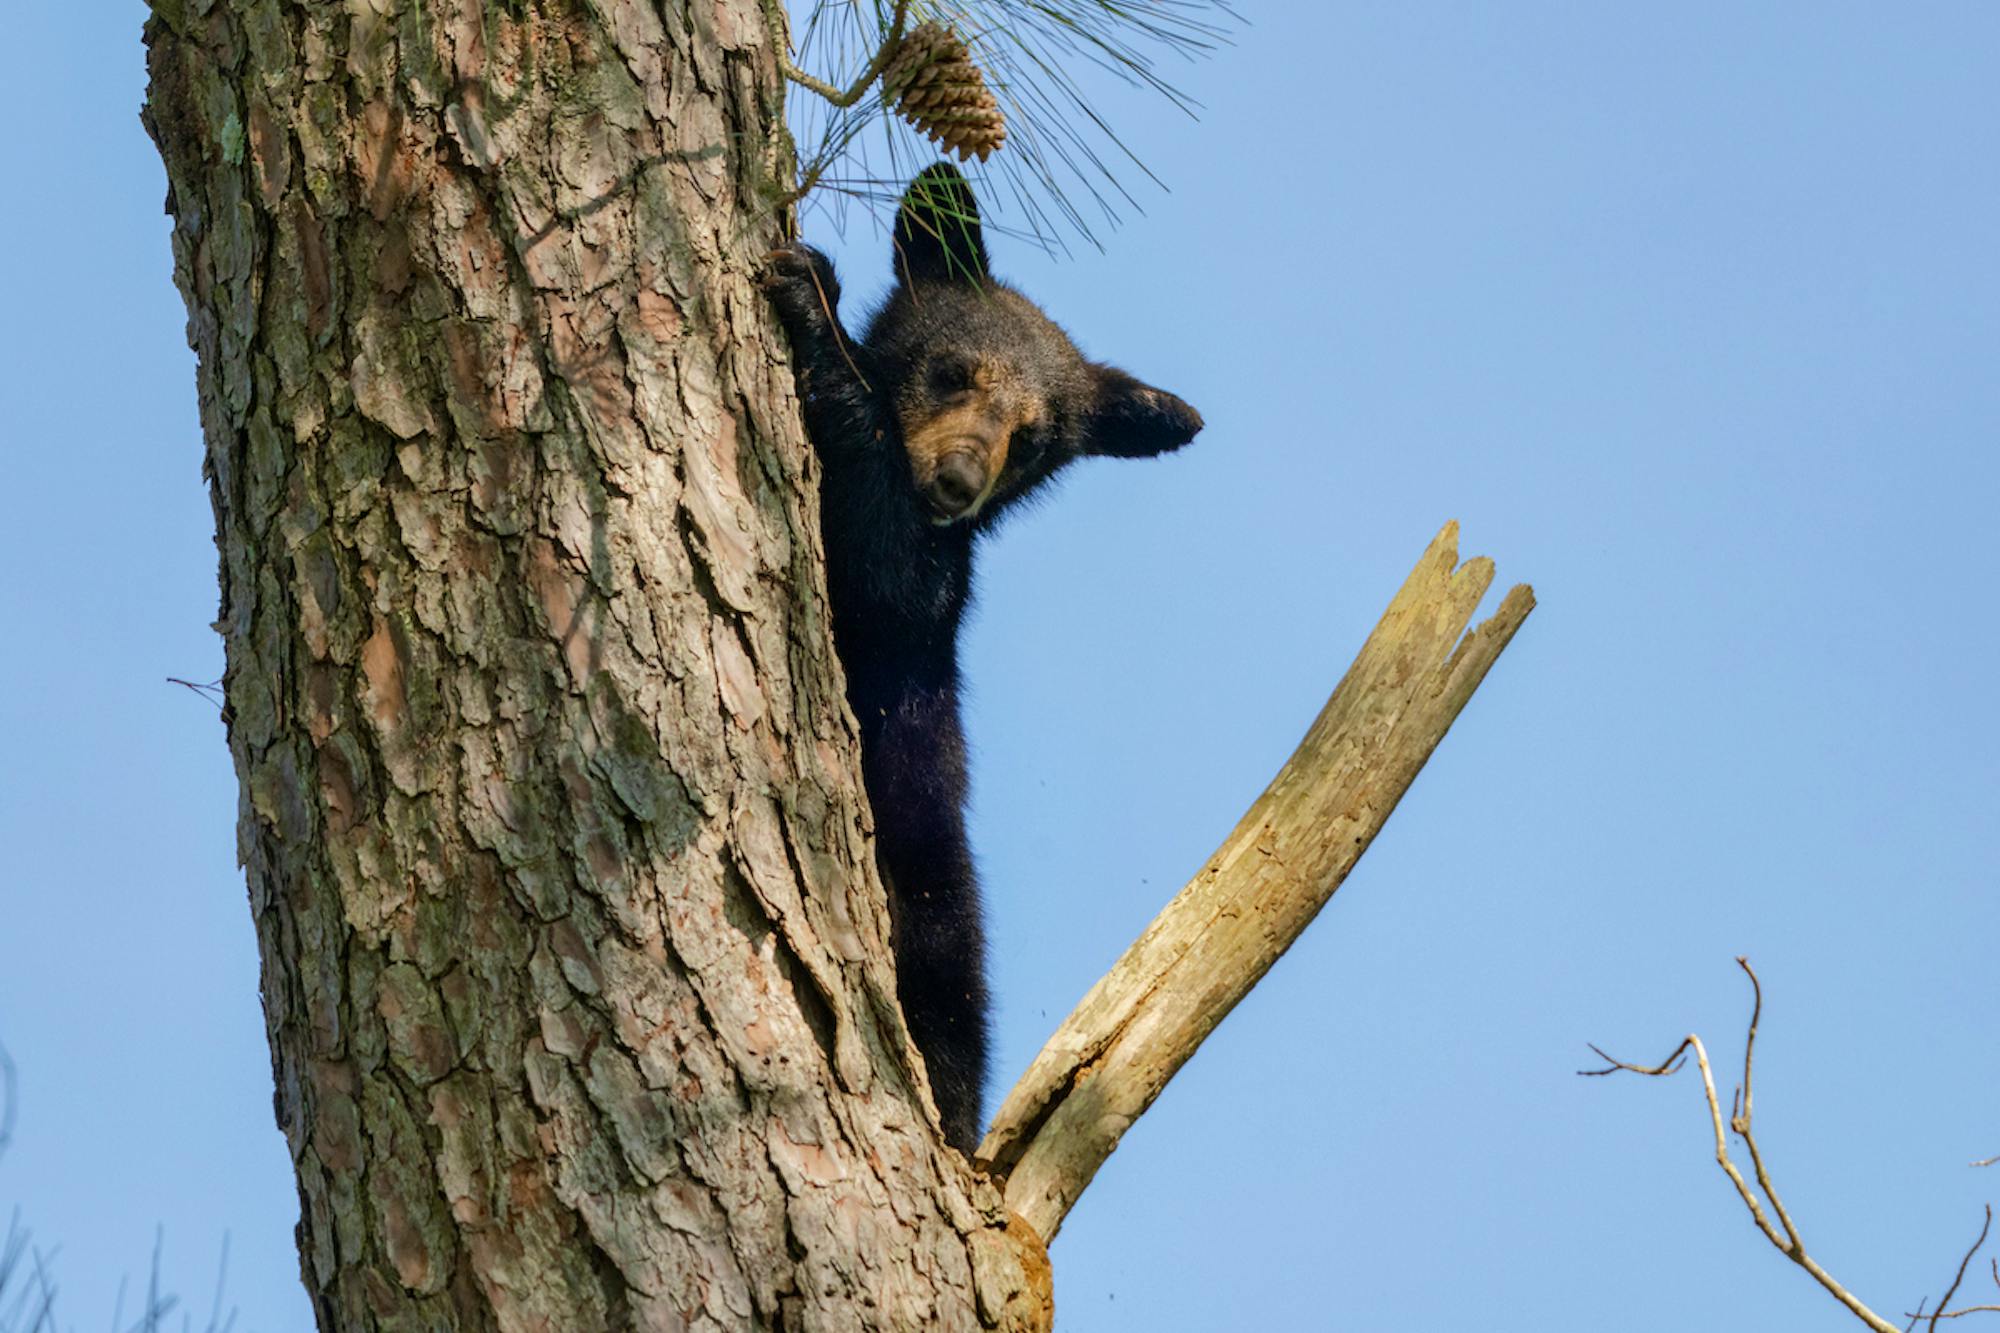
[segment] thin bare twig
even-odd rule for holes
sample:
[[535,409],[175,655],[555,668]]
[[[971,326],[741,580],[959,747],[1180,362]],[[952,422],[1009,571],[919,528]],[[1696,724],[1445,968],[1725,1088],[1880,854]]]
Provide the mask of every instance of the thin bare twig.
[[[1992,1219],[1992,1209],[1990,1204],[1984,1208],[1984,1219],[1980,1233],[1962,1260],[1952,1281],[1938,1303],[1940,1312],[1948,1307],[1962,1282],[1973,1259],[1984,1245],[1990,1232]],[[1930,1327],[1934,1328],[1939,1315],[1933,1314]]]
[[1744,1143],[1752,1160],[1753,1170],[1760,1188],[1770,1203],[1786,1233],[1789,1253],[1795,1253],[1803,1265],[1810,1264],[1789,1214],[1771,1183],[1751,1126],[1754,1049],[1761,1017],[1762,998],[1761,983],[1745,957],[1739,955],[1735,960],[1749,978],[1753,987],[1753,1011],[1746,1038],[1743,1081],[1739,1091],[1740,1112],[1732,1117],[1731,1128]]
[[[1987,1305],[1964,1307],[1955,1310],[1947,1309],[1956,1294],[1973,1260],[1984,1246],[1990,1233],[1993,1213],[1991,1205],[1987,1205],[1980,1233],[1963,1258],[1952,1281],[1928,1318],[1927,1333],[1934,1333],[1939,1320],[1960,1318],[1970,1314],[1986,1312],[2000,1312],[2000,1305]],[[1924,1302],[1920,1302],[1917,1313],[1911,1316],[1911,1321],[1904,1333],[1910,1333],[1918,1319],[1923,1317]],[[2000,1258],[1994,1261],[1995,1284],[2000,1286]]]
[[[1733,1092],[1729,1127],[1750,1154],[1759,1191],[1770,1206],[1768,1214],[1730,1157],[1720,1106],[1703,1042],[1697,1035],[1688,1035],[1659,1066],[1641,1066],[1618,1060],[1593,1044],[1589,1048],[1607,1063],[1605,1068],[1577,1071],[1584,1076],[1601,1076],[1623,1071],[1653,1077],[1672,1075],[1685,1065],[1685,1052],[1692,1050],[1700,1070],[1714,1134],[1716,1161],[1731,1181],[1762,1235],[1877,1333],[1898,1332],[1838,1283],[1806,1252],[1797,1229],[1773,1185],[1754,1132],[1752,1117],[1755,1044],[1761,1020],[1762,984],[1744,956],[1735,959],[1753,986],[1753,1010],[1747,1030],[1742,1084]],[[1935,1333],[1938,1321],[1983,1312],[2000,1312],[2000,1304],[1948,1309],[1973,1260],[1986,1243],[1991,1228],[1992,1210],[1989,1204],[1979,1236],[1959,1264],[1956,1276],[1927,1317],[1928,1299],[1920,1302],[1901,1333],[1913,1333],[1919,1321],[1928,1318],[1927,1333]],[[1995,1285],[2000,1287],[2000,1259],[1992,1261]]]
[[167,677],[166,682],[186,689],[214,705],[220,710],[225,702],[221,679],[203,684],[176,677]]
[[1608,1068],[1580,1073],[1602,1075],[1622,1070],[1652,1076],[1665,1076],[1682,1066],[1673,1061],[1684,1049],[1694,1050],[1711,1118],[1717,1162],[1730,1180],[1761,1233],[1782,1253],[1795,1263],[1876,1333],[1902,1333],[1854,1296],[1808,1254],[1789,1215],[1775,1191],[1754,1136],[1751,1091],[1755,1039],[1761,1016],[1761,984],[1744,956],[1735,960],[1752,982],[1755,999],[1746,1042],[1743,1083],[1733,1095],[1729,1127],[1744,1144],[1751,1157],[1757,1184],[1778,1220],[1776,1227],[1730,1156],[1722,1113],[1705,1048],[1698,1035],[1690,1034],[1662,1066],[1646,1068],[1619,1061],[1592,1047],[1609,1062]]
[[[2000,1305],[1981,1305],[1979,1306],[1963,1307],[1956,1310],[1940,1312],[1932,1315],[1926,1329],[1933,1328],[1938,1319],[1955,1319],[1978,1313],[1989,1313],[2000,1312]],[[1911,1327],[1915,1327],[1913,1319]],[[1910,1333],[1907,1328],[1904,1333]]]

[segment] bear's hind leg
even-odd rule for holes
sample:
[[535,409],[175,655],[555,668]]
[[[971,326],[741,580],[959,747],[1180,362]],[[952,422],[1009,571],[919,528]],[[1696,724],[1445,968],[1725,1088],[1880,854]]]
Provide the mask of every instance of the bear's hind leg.
[[988,1059],[988,996],[985,975],[984,942],[977,891],[967,866],[964,882],[947,884],[934,881],[913,893],[899,878],[894,889],[899,998],[917,1048],[923,1057],[948,1141],[970,1158],[983,1130],[982,1102]]

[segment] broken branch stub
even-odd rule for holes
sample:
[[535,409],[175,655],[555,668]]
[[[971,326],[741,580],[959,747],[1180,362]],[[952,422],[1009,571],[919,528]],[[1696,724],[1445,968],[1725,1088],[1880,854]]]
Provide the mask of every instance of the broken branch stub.
[[1063,1023],[1003,1103],[979,1152],[980,1161],[1005,1180],[1006,1205],[1049,1240],[1122,1136],[1215,1027],[1301,934],[1347,876],[1535,602],[1528,585],[1514,586],[1493,616],[1467,634],[1466,627],[1494,575],[1492,562],[1482,557],[1458,565],[1456,522],[1432,542],[1296,751],[1225,842]]

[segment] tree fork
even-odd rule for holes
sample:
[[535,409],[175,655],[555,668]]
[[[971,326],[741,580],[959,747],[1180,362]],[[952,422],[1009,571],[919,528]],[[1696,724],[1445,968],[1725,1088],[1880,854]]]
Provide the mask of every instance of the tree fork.
[[[186,298],[220,556],[229,740],[242,791],[238,833],[260,953],[279,1119],[299,1176],[302,1272],[321,1329],[1048,1329],[1052,1316],[1045,1239],[1124,1127],[1269,959],[1156,924],[1030,1071],[987,1143],[1004,1175],[979,1176],[943,1144],[898,1009],[852,725],[827,631],[812,461],[779,335],[753,279],[786,226],[780,55],[758,0],[154,0],[146,120],[167,165],[176,280]],[[1309,741],[1260,805],[1273,823],[1251,850],[1309,846],[1281,821],[1322,818],[1322,761],[1375,813],[1354,844],[1291,864],[1323,902],[1416,769],[1374,732],[1433,705],[1377,701],[1437,664],[1420,655],[1349,672],[1356,736]],[[1437,547],[1455,623],[1424,597],[1391,607],[1441,653],[1478,600]],[[1161,920],[1198,922],[1192,911],[1245,872],[1221,857]],[[1174,1013],[1180,1057],[1150,1048],[1135,1019],[1156,1005]],[[1156,960],[1162,989],[1118,999],[1137,961]],[[1453,667],[1441,688],[1469,695],[1477,673]],[[1189,966],[1247,970],[1227,983]]]

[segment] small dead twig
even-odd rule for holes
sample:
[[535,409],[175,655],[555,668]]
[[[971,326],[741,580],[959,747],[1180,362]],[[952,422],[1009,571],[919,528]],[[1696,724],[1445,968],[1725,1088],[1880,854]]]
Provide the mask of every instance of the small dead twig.
[[225,699],[221,679],[206,683],[198,683],[175,677],[167,677],[166,683],[181,686],[212,704],[220,710],[224,707]]
[[[1962,1260],[1954,1277],[1938,1304],[1939,1311],[1945,1311],[1963,1281],[1967,1269],[1985,1243],[1990,1232],[1992,1219],[1992,1209],[1990,1204],[1985,1207],[1982,1228],[1977,1238]],[[1932,1328],[1941,1314],[1933,1314],[1931,1324]]]
[[[2000,1305],[1979,1305],[1981,1306],[1964,1307],[1957,1310],[1936,1312],[1930,1316],[1927,1330],[1934,1328],[1938,1319],[1954,1319],[1977,1313],[1987,1313],[2000,1312]],[[1906,1326],[1905,1333],[1909,1333],[1914,1327],[1916,1319],[1923,1318],[1920,1310],[1919,1315],[1913,1316],[1910,1326]]]
[[[1952,1299],[1956,1294],[1973,1260],[1984,1246],[1990,1233],[1993,1213],[1991,1205],[1987,1205],[1980,1233],[1963,1258],[1952,1281],[1929,1316],[1926,1326],[1927,1333],[1934,1333],[1939,1319],[1954,1319],[1981,1312],[2000,1312],[2000,1305],[1983,1305],[1964,1307],[1954,1310],[1948,1308]],[[1916,1313],[1912,1315],[1904,1333],[1914,1330],[1917,1321],[1924,1317],[1924,1302],[1920,1302]],[[1995,1286],[2000,1288],[2000,1259],[1994,1259],[1992,1263]]]
[[[1730,1180],[1758,1228],[1772,1245],[1806,1272],[1846,1308],[1876,1333],[1902,1333],[1860,1301],[1808,1254],[1789,1213],[1775,1189],[1754,1134],[1752,1084],[1755,1042],[1761,1018],[1762,984],[1744,956],[1735,959],[1753,986],[1753,1011],[1747,1031],[1742,1084],[1733,1093],[1727,1133],[1706,1050],[1698,1035],[1689,1034],[1661,1066],[1643,1067],[1617,1060],[1593,1045],[1591,1049],[1608,1062],[1605,1069],[1578,1071],[1586,1076],[1600,1076],[1622,1071],[1657,1077],[1673,1074],[1685,1064],[1684,1052],[1692,1049],[1700,1071],[1712,1125],[1717,1163]],[[1754,1192],[1729,1154],[1728,1132],[1740,1139],[1749,1155],[1758,1190]],[[1768,1211],[1759,1200],[1758,1191],[1769,1204]]]

